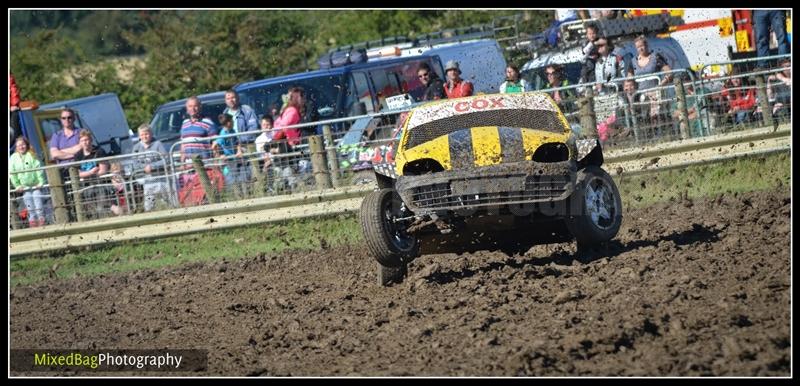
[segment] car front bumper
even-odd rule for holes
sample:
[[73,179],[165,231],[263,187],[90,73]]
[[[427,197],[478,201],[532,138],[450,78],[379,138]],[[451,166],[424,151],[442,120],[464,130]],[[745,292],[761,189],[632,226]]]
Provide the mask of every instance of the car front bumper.
[[488,207],[553,202],[566,199],[574,189],[576,178],[576,163],[572,161],[545,163],[530,161],[522,161],[462,170],[446,171],[423,175],[398,177],[396,188],[406,206],[414,212],[429,212],[449,210],[478,209]]

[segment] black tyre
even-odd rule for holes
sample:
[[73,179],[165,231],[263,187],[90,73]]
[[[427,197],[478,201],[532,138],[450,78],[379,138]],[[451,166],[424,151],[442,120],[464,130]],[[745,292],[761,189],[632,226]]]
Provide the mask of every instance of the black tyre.
[[389,267],[376,263],[377,267],[378,277],[378,284],[381,286],[387,286],[391,284],[397,283],[401,283],[407,274],[407,264],[402,264],[396,267]]
[[417,238],[406,233],[402,222],[394,222],[395,218],[402,217],[401,210],[402,202],[394,189],[387,188],[371,192],[366,196],[362,202],[360,213],[360,218],[365,241],[369,251],[382,266],[389,267],[402,267],[418,255],[419,251],[419,244]]
[[598,166],[590,165],[578,171],[575,190],[569,198],[569,212],[565,221],[568,228],[579,244],[590,246],[610,240],[617,235],[622,221],[622,205],[619,192],[611,176]]

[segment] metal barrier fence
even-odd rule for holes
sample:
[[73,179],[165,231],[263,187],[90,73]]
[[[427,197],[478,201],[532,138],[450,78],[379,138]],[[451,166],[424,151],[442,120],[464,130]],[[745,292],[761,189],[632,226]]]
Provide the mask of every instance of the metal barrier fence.
[[[321,127],[324,134],[293,139],[268,140],[261,150],[253,144],[242,144],[239,137],[264,133],[255,131],[219,135],[200,139],[195,138],[178,141],[170,147],[168,157],[170,161],[169,169],[174,181],[179,206],[188,206],[246,198],[295,193],[320,188],[339,186],[357,171],[366,169],[366,164],[352,165],[347,161],[350,157],[348,152],[362,151],[366,154],[371,152],[376,141],[382,141],[390,134],[397,116],[411,109],[409,107],[392,111],[292,125],[281,129],[301,129],[311,127]],[[197,159],[187,159],[180,150],[185,144],[205,144],[207,153]],[[356,122],[348,126],[351,130],[335,132],[331,129],[333,124]],[[364,132],[368,137],[365,141],[361,138]],[[365,155],[359,154],[355,159],[362,159]],[[214,192],[207,196],[204,192]]]
[[[250,198],[294,193],[316,189],[373,182],[372,161],[386,158],[399,134],[400,114],[410,111],[411,107],[378,113],[286,126],[292,130],[319,126],[323,134],[296,139],[268,140],[260,150],[253,143],[239,145],[238,137],[262,133],[255,131],[179,141],[165,155],[151,151],[48,166],[19,172],[46,171],[49,184],[41,188],[38,195],[43,200],[45,224],[61,223]],[[540,90],[552,94],[569,95],[558,101],[570,125],[580,137],[598,137],[606,148],[616,149],[705,136],[737,130],[743,118],[730,111],[730,96],[735,93],[756,94],[756,106],[748,117],[754,125],[788,119],[791,106],[791,89],[779,89],[777,73],[792,70],[790,67],[747,73],[712,79],[696,79],[691,71],[677,70],[633,77]],[[26,227],[22,213],[36,210],[36,205],[25,205],[24,194],[30,203],[34,189],[11,191],[11,227]],[[86,181],[81,179],[77,170],[83,163],[100,162],[120,163],[116,171]],[[180,146],[205,142],[207,154],[193,158],[181,157]],[[637,82],[660,81],[671,75],[673,82],[641,90],[630,87],[631,81],[620,90],[620,85],[631,79]],[[717,83],[751,78],[764,80],[756,85],[720,86]],[[761,106],[768,106],[769,114],[759,114]],[[332,130],[336,125],[348,127],[348,131]]]
[[[713,102],[709,119],[712,124],[716,123],[728,130],[739,130],[761,124],[771,126],[790,121],[791,103],[791,55],[787,54],[757,58],[759,57],[707,64],[700,71],[705,71],[708,67],[721,66],[726,68],[728,75],[721,77],[702,77],[701,82],[702,88],[706,89]],[[763,60],[770,63],[776,63],[776,66],[766,69],[756,69],[757,62]]]
[[[693,73],[682,68],[668,71],[622,78],[615,78],[605,82],[586,83],[539,90],[554,96],[556,92],[564,93],[569,96],[557,102],[565,115],[574,132],[579,136],[597,137],[608,147],[621,147],[653,143],[679,139],[686,136],[681,134],[678,127],[672,127],[676,119],[670,115],[674,112],[677,93],[674,82],[665,86],[659,86],[640,89],[639,83],[654,82],[659,85],[663,80],[678,79],[687,80],[693,90],[697,79]],[[634,81],[637,86],[629,93],[625,87],[620,94],[619,87],[629,81]]]
[[[142,192],[142,187],[148,187],[149,179],[158,178],[167,180],[166,169],[153,169],[145,175],[139,167],[143,158],[160,161],[161,165],[166,165],[165,155],[155,152],[142,152],[69,162],[13,172],[9,175],[44,172],[48,183],[40,187],[26,187],[22,189],[13,189],[9,191],[9,224],[12,229],[103,218],[128,214],[138,211],[139,203],[146,199],[148,191]],[[170,197],[169,184],[165,183],[161,188],[166,189],[165,196]],[[92,174],[86,173],[95,167],[99,169]],[[135,172],[140,173],[138,187]],[[99,175],[101,164],[106,172]]]
[[[630,87],[626,84],[621,93],[617,90],[616,95],[605,94],[593,95],[593,83],[541,90],[552,95],[554,91],[573,91],[572,97],[559,103],[574,131],[581,136],[597,136],[606,148],[623,148],[706,136],[744,129],[755,126],[774,126],[789,120],[791,108],[791,85],[781,81],[780,75],[790,79],[791,65],[784,63],[783,67],[749,72],[741,72],[737,75],[715,78],[697,78],[692,71],[681,69],[640,76],[614,79],[608,82],[616,86],[634,79],[637,84],[657,79],[661,85],[644,89]],[[738,99],[743,89],[754,105],[746,114],[731,110],[732,99]],[[737,87],[723,86],[722,82],[736,78],[751,80],[755,83]],[[722,66],[755,61],[757,58],[710,64],[706,66]],[[670,75],[673,81],[666,84],[662,83],[664,75]],[[786,59],[787,55],[770,57],[776,59]]]

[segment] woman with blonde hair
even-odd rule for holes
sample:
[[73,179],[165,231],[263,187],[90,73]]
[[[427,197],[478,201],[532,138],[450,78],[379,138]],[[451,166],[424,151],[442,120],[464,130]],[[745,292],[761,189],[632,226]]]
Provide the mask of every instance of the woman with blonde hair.
[[15,153],[12,154],[9,160],[9,167],[11,184],[17,191],[23,194],[23,198],[28,214],[30,228],[45,225],[45,221],[43,213],[43,203],[41,189],[45,182],[44,172],[41,170],[22,172],[20,171],[35,169],[41,167],[41,163],[25,137],[17,137],[16,142]]

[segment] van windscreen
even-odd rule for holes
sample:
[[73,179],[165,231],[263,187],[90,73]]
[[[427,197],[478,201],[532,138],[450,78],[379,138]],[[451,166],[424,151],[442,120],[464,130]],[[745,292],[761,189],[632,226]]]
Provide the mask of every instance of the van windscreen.
[[309,78],[274,83],[237,90],[242,104],[246,104],[252,107],[258,116],[266,114],[273,114],[273,110],[279,113],[282,105],[281,96],[294,86],[303,88],[306,98],[306,116],[303,121],[316,120],[323,118],[338,116],[338,102],[341,94],[345,88],[345,84],[341,75],[326,75]]
[[[159,140],[169,140],[180,136],[181,125],[183,120],[187,118],[186,114],[185,107],[182,105],[171,108],[157,111],[150,124],[152,129],[153,137]],[[218,123],[216,118],[223,112],[226,107],[224,100],[218,100],[216,101],[210,101],[202,102],[202,116],[210,118],[214,123]]]

